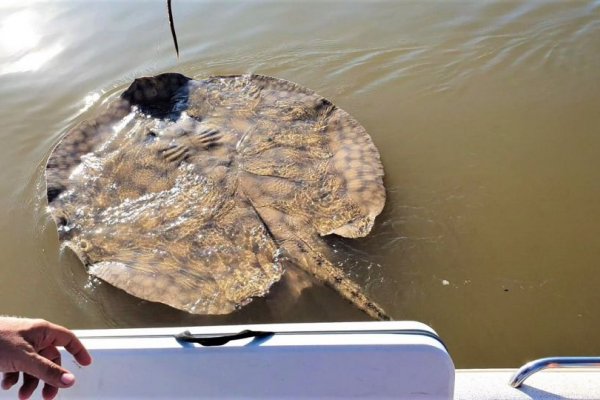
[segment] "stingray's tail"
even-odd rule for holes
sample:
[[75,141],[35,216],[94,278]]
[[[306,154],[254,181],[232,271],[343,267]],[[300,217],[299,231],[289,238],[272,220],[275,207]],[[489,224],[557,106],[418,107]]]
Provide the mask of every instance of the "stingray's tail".
[[[289,252],[293,254],[295,259],[302,262],[301,268],[312,274],[319,280],[335,290],[342,296],[368,315],[375,319],[382,320],[391,320],[392,318],[376,303],[372,301],[365,295],[360,287],[346,276],[344,272],[335,266],[319,252],[312,249],[305,243],[302,242],[293,244],[288,242],[286,247]],[[288,248],[291,244],[295,249]]]

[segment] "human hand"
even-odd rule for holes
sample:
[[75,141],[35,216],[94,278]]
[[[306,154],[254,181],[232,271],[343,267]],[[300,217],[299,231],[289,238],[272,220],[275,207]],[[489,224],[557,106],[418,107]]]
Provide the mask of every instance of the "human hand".
[[19,399],[28,399],[33,393],[38,385],[40,379],[45,382],[42,392],[43,399],[53,399],[58,392],[58,388],[66,388],[74,385],[75,379],[73,374],[61,367],[61,356],[56,346],[61,346],[74,356],[76,361],[82,365],[89,365],[92,361],[91,357],[83,345],[72,332],[65,328],[40,319],[32,319],[5,317],[0,317],[0,372],[4,373],[1,385],[3,389],[8,390],[18,382],[20,373],[23,373],[23,383],[19,391]]

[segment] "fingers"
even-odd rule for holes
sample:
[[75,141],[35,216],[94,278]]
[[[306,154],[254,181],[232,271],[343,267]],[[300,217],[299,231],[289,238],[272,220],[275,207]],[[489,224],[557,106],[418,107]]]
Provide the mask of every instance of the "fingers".
[[18,383],[21,371],[23,374],[23,380],[19,392],[19,399],[27,399],[32,395],[39,384],[39,380],[43,380],[45,384],[42,393],[43,399],[52,399],[57,395],[58,389],[72,386],[75,381],[75,376],[61,366],[61,356],[56,346],[62,346],[75,357],[76,361],[82,365],[89,365],[92,360],[90,355],[78,338],[69,330],[61,326],[53,324],[43,320],[16,319],[6,322],[11,324],[12,331],[8,331],[12,336],[7,337],[13,341],[8,343],[15,349],[9,359],[12,363],[3,370],[12,372],[4,373],[0,386],[4,389],[9,389]]
[[74,333],[64,327],[40,319],[36,324],[34,328],[28,334],[28,341],[33,344],[38,349],[44,348],[50,346],[63,346],[67,351],[73,355],[78,363],[85,366],[91,364],[92,360],[90,355]]
[[58,393],[58,388],[54,386],[48,385],[50,384],[45,384],[43,389],[42,392],[43,399],[47,400],[51,400],[55,398]]
[[78,363],[85,366],[91,364],[92,360],[91,356],[76,336],[68,329],[58,325],[50,323],[48,323],[48,332],[53,336],[51,345],[56,346],[63,346],[67,351],[73,355]]
[[[57,365],[61,366],[61,357],[60,353],[56,347],[50,346],[40,351],[39,354],[44,357],[51,361]],[[50,383],[45,383],[42,392],[42,397],[46,400],[50,400],[55,398],[58,392],[58,387],[48,384]]]
[[19,372],[12,372],[8,373],[4,373],[1,386],[2,386],[2,389],[7,390],[9,389],[17,383],[19,379]]
[[19,399],[22,400],[29,399],[37,387],[39,382],[39,379],[29,374],[25,373],[24,372],[23,377],[24,377],[22,386],[19,390]]
[[48,384],[59,388],[71,387],[74,382],[74,376],[65,369],[37,353],[29,353],[21,368],[24,372],[34,376],[42,380]]

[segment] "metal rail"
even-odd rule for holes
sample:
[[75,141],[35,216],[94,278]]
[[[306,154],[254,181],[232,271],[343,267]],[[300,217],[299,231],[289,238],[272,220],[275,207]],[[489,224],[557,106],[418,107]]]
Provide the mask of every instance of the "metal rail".
[[520,367],[510,380],[509,383],[512,387],[517,388],[531,375],[544,369],[553,368],[564,368],[587,367],[600,367],[600,357],[550,357],[548,358],[544,358],[532,361]]

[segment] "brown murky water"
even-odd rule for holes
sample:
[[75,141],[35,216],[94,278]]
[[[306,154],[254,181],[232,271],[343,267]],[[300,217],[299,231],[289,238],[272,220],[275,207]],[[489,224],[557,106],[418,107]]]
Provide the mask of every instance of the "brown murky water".
[[106,285],[90,282],[76,258],[59,252],[55,228],[46,212],[43,177],[44,160],[62,133],[76,122],[91,117],[101,104],[124,89],[134,77],[175,70],[197,78],[212,74],[255,72],[291,80],[318,91],[357,118],[368,130],[382,153],[389,201],[371,236],[361,240],[331,239],[350,274],[397,319],[416,319],[429,324],[445,338],[457,367],[507,367],[538,356],[599,354],[600,312],[600,111],[600,1],[377,2],[199,2],[173,1],[182,54],[178,61],[174,55],[163,1],[103,1],[25,2],[20,0],[0,2],[0,254],[0,313],[42,317],[76,328],[269,322],[358,320],[366,318],[327,288],[307,289],[297,302],[283,301],[280,292],[227,317],[193,317],[160,305],[144,303]]

